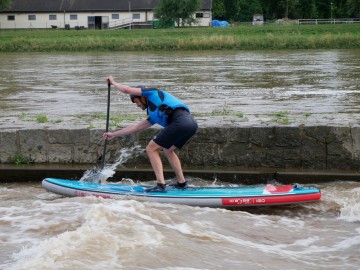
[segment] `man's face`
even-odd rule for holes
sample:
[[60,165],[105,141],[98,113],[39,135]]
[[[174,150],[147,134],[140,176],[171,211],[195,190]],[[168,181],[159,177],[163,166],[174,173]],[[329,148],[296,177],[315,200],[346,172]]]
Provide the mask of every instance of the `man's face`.
[[134,98],[134,102],[138,108],[141,108],[142,110],[146,110],[146,108],[142,101],[141,100],[142,96],[141,98]]

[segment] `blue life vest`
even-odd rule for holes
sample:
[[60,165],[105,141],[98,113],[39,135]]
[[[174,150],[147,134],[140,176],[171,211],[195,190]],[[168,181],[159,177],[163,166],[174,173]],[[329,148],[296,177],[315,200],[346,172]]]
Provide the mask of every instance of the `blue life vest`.
[[147,112],[149,116],[148,120],[152,125],[156,123],[164,127],[166,127],[168,123],[167,122],[169,115],[177,108],[183,108],[190,112],[190,111],[187,105],[172,95],[165,91],[154,88],[150,89],[146,88],[142,88],[142,93],[141,95],[147,98]]

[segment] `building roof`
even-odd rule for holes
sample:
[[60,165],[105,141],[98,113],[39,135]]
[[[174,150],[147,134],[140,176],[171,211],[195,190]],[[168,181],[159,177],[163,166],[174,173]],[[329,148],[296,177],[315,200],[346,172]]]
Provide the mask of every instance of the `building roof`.
[[[129,4],[132,11],[142,11],[151,10],[155,8],[161,0],[47,0],[12,0],[12,4],[11,8],[2,12],[11,13],[24,13],[57,12],[78,12],[101,11],[129,11]],[[203,0],[202,6],[201,10],[211,10],[212,0]]]

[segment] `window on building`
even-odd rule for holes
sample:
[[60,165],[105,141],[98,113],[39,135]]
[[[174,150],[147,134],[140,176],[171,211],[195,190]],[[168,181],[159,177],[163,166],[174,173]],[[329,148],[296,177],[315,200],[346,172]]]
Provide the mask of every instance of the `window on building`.
[[8,21],[15,21],[15,15],[8,15],[7,18]]
[[112,14],[112,19],[114,20],[118,20],[119,18],[119,14]]
[[203,14],[203,18],[210,18],[210,12],[204,12]]
[[49,20],[57,20],[57,15],[49,15]]
[[28,20],[36,20],[36,15],[28,15]]
[[140,14],[133,14],[133,17],[131,18],[136,19],[140,19]]
[[70,16],[70,20],[77,20],[78,17],[77,14],[71,14]]
[[196,18],[210,18],[210,13],[208,12],[200,12],[196,13]]

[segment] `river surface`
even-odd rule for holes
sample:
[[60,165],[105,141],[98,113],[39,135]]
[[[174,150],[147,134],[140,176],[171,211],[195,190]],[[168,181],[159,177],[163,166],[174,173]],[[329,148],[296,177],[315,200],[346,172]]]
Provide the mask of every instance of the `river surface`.
[[[313,185],[322,189],[322,201],[295,206],[259,207],[242,209],[235,211],[220,209],[192,207],[180,205],[140,202],[132,199],[112,200],[91,197],[66,198],[47,192],[37,183],[16,183],[0,185],[0,269],[62,269],[66,270],[79,269],[230,269],[345,269],[358,270],[360,266],[360,182],[340,181]],[[191,184],[204,184],[204,180],[188,179]]]
[[[187,102],[193,112],[197,117],[200,125],[213,125],[218,126],[226,124],[239,125],[271,125],[276,124],[297,125],[301,124],[310,125],[328,124],[340,126],[354,125],[360,123],[360,50],[313,50],[299,51],[258,51],[254,52],[234,51],[150,52],[80,53],[32,53],[0,54],[0,127],[7,128],[72,127],[91,127],[98,128],[104,126],[104,117],[99,117],[106,113],[107,89],[105,78],[110,74],[120,82],[134,86],[141,85],[153,86],[165,89]],[[128,97],[114,90],[111,99],[111,117],[119,119],[111,125],[124,124],[120,121],[132,120],[127,114],[136,114],[140,117],[144,117],[142,112],[130,102]],[[48,120],[43,123],[37,120],[38,115],[46,116]]]

